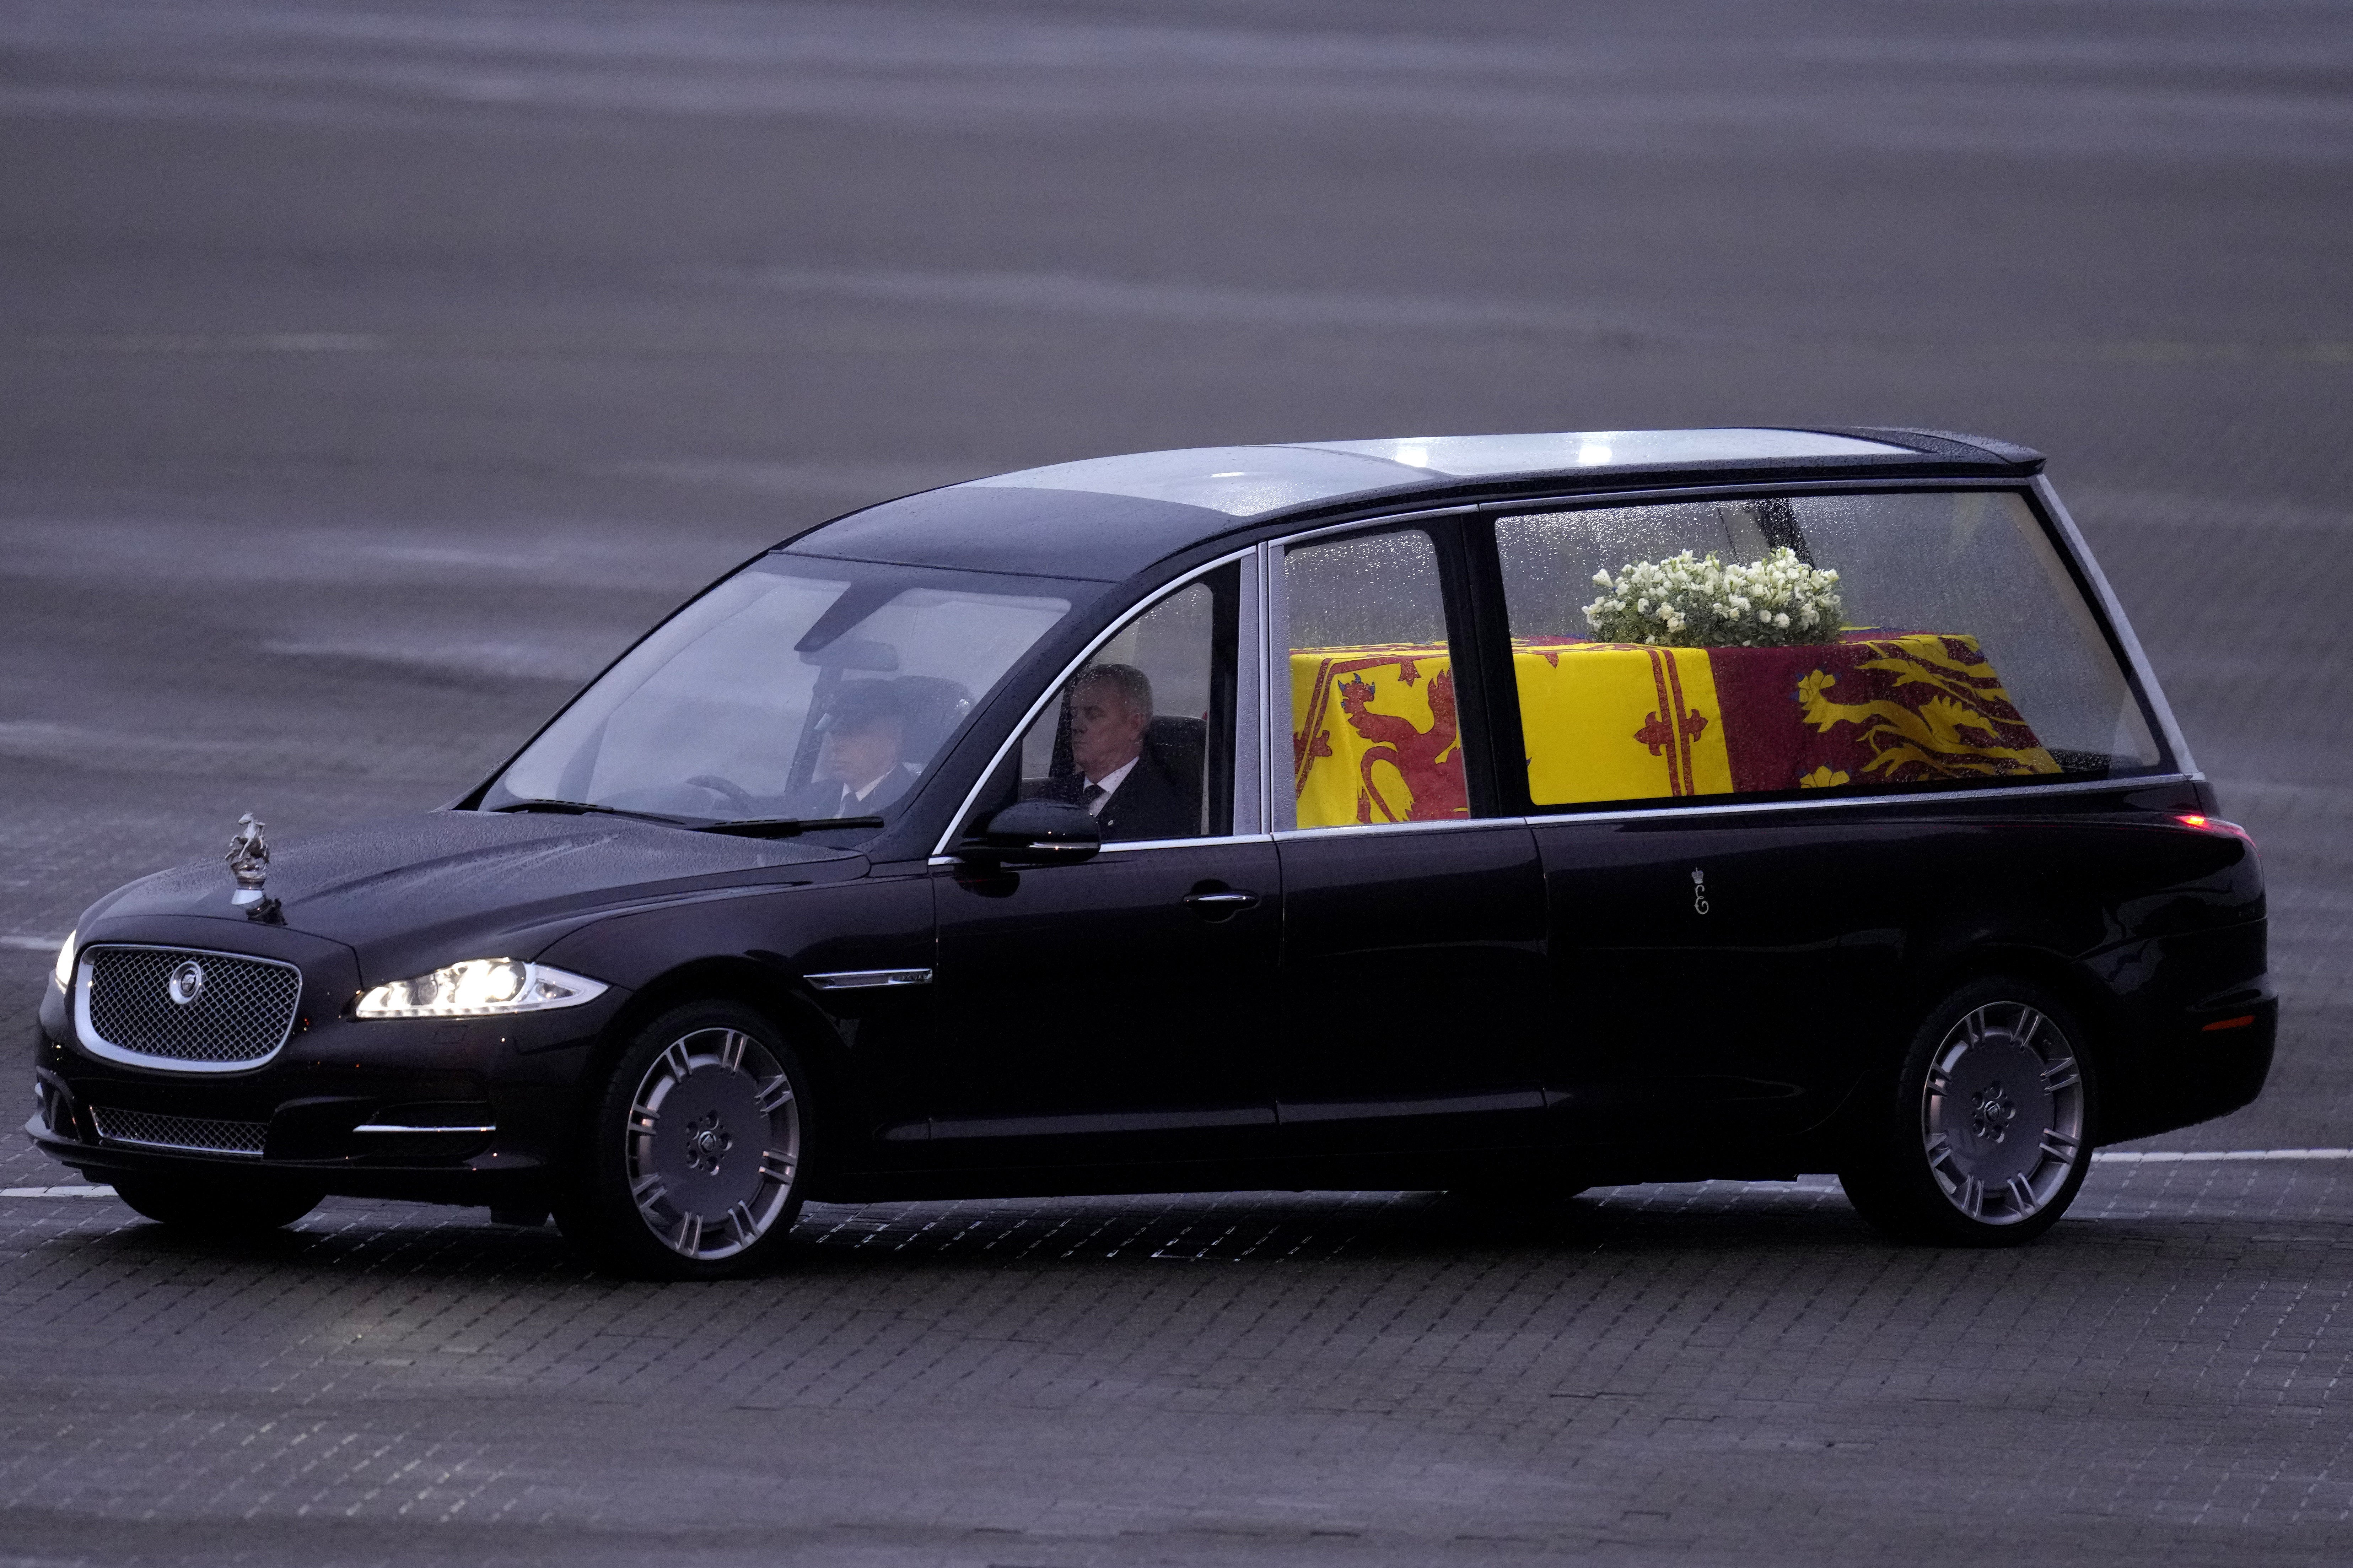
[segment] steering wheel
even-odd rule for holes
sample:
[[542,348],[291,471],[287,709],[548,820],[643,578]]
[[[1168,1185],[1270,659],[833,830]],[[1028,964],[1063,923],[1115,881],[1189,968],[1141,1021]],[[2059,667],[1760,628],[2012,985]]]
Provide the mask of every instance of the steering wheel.
[[746,790],[731,781],[718,775],[706,773],[691,777],[685,782],[691,785],[704,788],[723,797],[732,805],[747,812],[756,811],[754,800]]

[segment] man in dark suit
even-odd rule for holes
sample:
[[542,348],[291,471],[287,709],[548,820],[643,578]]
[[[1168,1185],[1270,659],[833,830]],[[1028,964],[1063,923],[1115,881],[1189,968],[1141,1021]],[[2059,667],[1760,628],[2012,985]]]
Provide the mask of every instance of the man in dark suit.
[[919,776],[919,770],[902,760],[907,719],[891,681],[872,679],[852,681],[837,688],[817,724],[821,739],[811,783],[796,794],[788,815],[811,819],[878,815],[907,793]]
[[1150,681],[1142,670],[1124,663],[1091,666],[1072,680],[1068,696],[1071,754],[1080,773],[1071,797],[1097,817],[1104,841],[1191,837],[1200,833],[1198,809],[1178,782],[1168,778],[1143,745],[1155,711]]

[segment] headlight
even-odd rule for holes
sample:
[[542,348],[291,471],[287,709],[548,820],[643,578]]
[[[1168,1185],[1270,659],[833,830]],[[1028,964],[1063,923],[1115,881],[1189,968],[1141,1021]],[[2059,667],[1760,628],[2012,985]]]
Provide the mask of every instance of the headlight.
[[70,993],[73,977],[77,931],[69,931],[58,953],[53,971],[53,979],[58,988]]
[[438,969],[426,975],[376,986],[362,994],[353,1011],[361,1018],[445,1017],[509,1014],[567,1007],[589,1002],[608,988],[602,983],[548,966],[508,959],[468,960]]

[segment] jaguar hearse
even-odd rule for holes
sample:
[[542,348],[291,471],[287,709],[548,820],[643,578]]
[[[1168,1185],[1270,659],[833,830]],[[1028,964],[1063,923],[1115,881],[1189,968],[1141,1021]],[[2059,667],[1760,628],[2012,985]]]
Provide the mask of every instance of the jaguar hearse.
[[140,879],[91,905],[60,952],[36,1037],[34,1140],[153,1219],[215,1231],[287,1224],[330,1193],[469,1204],[562,1232],[605,1268],[656,1277],[706,1278],[772,1259],[803,1202],[1173,1190],[1432,1187],[1550,1199],[1594,1184],[1836,1172],[1863,1218],[1897,1238],[1975,1246],[2030,1240],[2068,1208],[2094,1148],[2220,1115],[2260,1090],[2275,1032],[2258,861],[2193,764],[2126,619],[2031,450],[1925,430],[1750,428],[1357,440],[1146,453],[1003,474],[872,506],[795,535],[728,575],[642,638],[491,777],[441,810],[275,845],[248,822],[228,857]]

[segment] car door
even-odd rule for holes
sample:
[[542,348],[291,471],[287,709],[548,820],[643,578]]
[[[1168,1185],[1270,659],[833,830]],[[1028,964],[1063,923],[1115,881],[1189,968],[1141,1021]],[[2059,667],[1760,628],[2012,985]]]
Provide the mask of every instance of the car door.
[[1543,1102],[1535,1031],[1547,994],[1544,893],[1535,844],[1524,821],[1494,816],[1475,645],[1452,520],[1306,537],[1268,548],[1270,595],[1279,608],[1269,662],[1292,745],[1289,786],[1276,781],[1284,921],[1277,1105],[1284,1152],[1295,1155],[1381,1155],[1514,1147],[1537,1138]]
[[[1916,952],[1958,950],[1986,936],[1971,921],[1994,889],[2031,887],[2039,876],[2020,838],[1939,808],[1951,791],[2043,784],[2135,765],[2154,751],[2138,706],[2039,520],[2017,493],[1936,490],[1662,500],[1499,515],[1490,565],[1510,624],[1513,699],[1497,699],[1525,759],[1530,820],[1543,860],[1561,1014],[1579,1023],[1550,1038],[1545,1074],[1565,1133],[1583,1142],[1703,1145],[1722,1169],[1743,1142],[1783,1139],[1831,1113],[1866,1061],[1905,1033]],[[1736,564],[1778,561],[1808,583],[1791,605],[1819,605],[1827,622],[1810,638],[1723,631],[1693,647],[1598,642],[1586,612],[1642,564],[1668,565],[1683,551]]]
[[1576,1024],[1551,1036],[1546,1074],[1558,1138],[1582,1145],[1694,1145],[1727,1161],[1742,1143],[1780,1138],[1829,1113],[1861,1048],[1896,1020],[1895,975],[1905,948],[1900,882],[1867,875],[1873,846],[1914,854],[1900,834],[1862,830],[1847,818],[1794,818],[1788,814],[1693,814],[1666,809],[1613,819],[1535,819],[1532,826],[1544,867],[1562,1015]]
[[1730,666],[1708,648],[1600,643],[1584,608],[1638,562],[1668,561],[1683,551],[1743,563],[1801,538],[1787,501],[1673,502],[1510,514],[1493,520],[1494,562],[1512,641],[1513,690],[1535,839],[1542,858],[1560,1015],[1576,1023],[1547,1037],[1545,1073],[1557,1137],[1582,1146],[1633,1145],[1653,1159],[1667,1143],[1690,1142],[1722,1161],[1741,1142],[1783,1135],[1819,1115],[1857,1035],[1884,1013],[1904,934],[1884,879],[1872,876],[1870,845],[1841,811],[1740,810],[1734,753],[1755,731],[1736,732],[1725,703],[1740,701]]
[[[1037,711],[969,815],[976,823],[1016,799],[1058,799],[1095,808],[1106,842],[1084,863],[993,871],[961,863],[934,868],[939,1035],[931,1119],[930,1155],[944,1165],[1005,1168],[1125,1165],[1236,1159],[1266,1152],[1272,1131],[1271,991],[1281,936],[1280,864],[1257,816],[1256,758],[1237,741],[1255,734],[1256,649],[1256,584],[1229,561],[1172,586],[1100,642]],[[1087,800],[1091,772],[1113,788],[1099,802]]]

